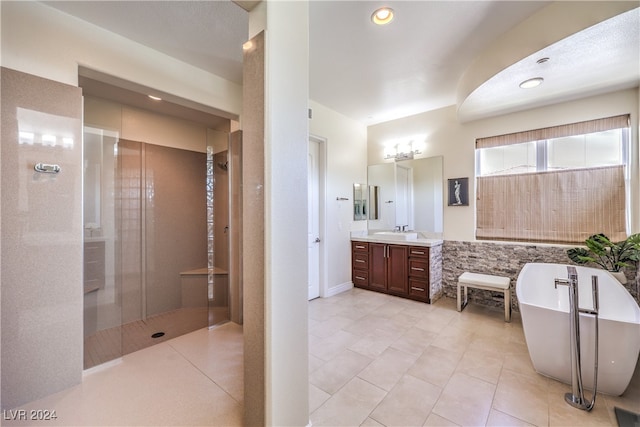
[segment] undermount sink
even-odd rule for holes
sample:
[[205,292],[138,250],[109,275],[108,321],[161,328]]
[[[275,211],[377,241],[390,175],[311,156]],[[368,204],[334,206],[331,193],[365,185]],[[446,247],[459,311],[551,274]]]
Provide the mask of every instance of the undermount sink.
[[382,237],[386,239],[397,240],[415,240],[418,236],[418,232],[402,232],[384,231],[379,232],[375,232],[374,235],[377,236]]

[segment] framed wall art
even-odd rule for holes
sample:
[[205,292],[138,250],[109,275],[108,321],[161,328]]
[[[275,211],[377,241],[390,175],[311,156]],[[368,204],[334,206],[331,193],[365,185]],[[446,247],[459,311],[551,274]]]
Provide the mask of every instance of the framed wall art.
[[468,176],[463,178],[458,178],[448,179],[448,206],[469,206],[468,191]]

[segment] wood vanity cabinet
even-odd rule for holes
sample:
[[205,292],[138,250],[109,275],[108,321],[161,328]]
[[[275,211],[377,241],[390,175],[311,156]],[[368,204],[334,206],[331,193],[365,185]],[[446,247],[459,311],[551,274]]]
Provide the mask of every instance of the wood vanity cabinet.
[[429,302],[429,291],[430,287],[429,278],[429,247],[419,247],[411,246],[409,249],[409,256],[408,260],[409,264],[409,283],[408,292],[410,298],[426,302]]
[[352,281],[356,287],[372,290],[425,302],[429,302],[429,248],[414,246],[373,242],[362,242],[352,241],[352,264],[353,268]]
[[370,289],[385,292],[396,295],[403,296],[407,295],[408,286],[407,261],[408,247],[404,245],[399,245],[379,243],[369,243],[370,251]]
[[105,285],[105,241],[94,241],[88,242],[84,241],[84,266],[83,270],[84,288],[85,293],[91,292],[99,289],[103,289]]
[[358,242],[352,241],[352,280],[355,287],[369,289],[369,243],[365,242]]

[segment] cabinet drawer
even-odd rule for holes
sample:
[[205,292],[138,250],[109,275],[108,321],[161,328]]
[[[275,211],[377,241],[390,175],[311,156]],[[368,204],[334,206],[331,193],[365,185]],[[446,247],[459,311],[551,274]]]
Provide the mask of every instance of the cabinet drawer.
[[369,284],[369,276],[368,271],[364,270],[355,270],[355,268],[352,272],[352,279],[354,286],[364,288],[368,288]]
[[429,270],[429,263],[425,260],[421,259],[409,258],[409,277],[425,278],[425,280],[428,276]]
[[105,251],[104,242],[92,242],[84,244],[84,261],[100,261],[104,260],[105,255]]
[[85,261],[84,266],[84,276],[85,280],[96,278],[102,278],[105,274],[104,269],[105,269],[103,261]]
[[358,242],[352,241],[352,250],[355,252],[363,252],[368,253],[369,247],[368,243],[366,242]]
[[364,270],[368,270],[369,266],[369,257],[368,253],[364,253],[354,252],[353,257],[353,268],[355,269]]
[[428,293],[429,286],[427,281],[421,280],[417,280],[413,278],[409,278],[409,296],[419,298],[419,299],[428,301],[429,296]]
[[429,251],[428,247],[417,247],[411,246],[409,249],[409,256],[412,257],[417,257],[429,259]]

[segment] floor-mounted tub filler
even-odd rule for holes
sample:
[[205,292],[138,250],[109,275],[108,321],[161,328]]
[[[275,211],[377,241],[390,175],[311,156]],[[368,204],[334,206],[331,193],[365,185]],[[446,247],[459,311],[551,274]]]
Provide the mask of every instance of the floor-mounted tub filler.
[[[597,392],[613,395],[621,395],[627,387],[633,375],[640,351],[640,308],[631,295],[612,275],[603,270],[580,266],[571,266],[577,274],[578,306],[586,312],[579,312],[577,325],[580,333],[578,340],[581,357],[581,374],[583,388],[594,390],[594,373],[597,366]],[[517,279],[516,290],[528,350],[535,370],[539,373],[572,385],[572,363],[571,334],[570,295],[565,286],[557,286],[556,279],[570,281],[566,264],[527,263],[522,269]],[[594,294],[592,286],[593,281],[598,281],[599,307],[594,307]],[[598,352],[596,356],[596,328],[599,329]]]

